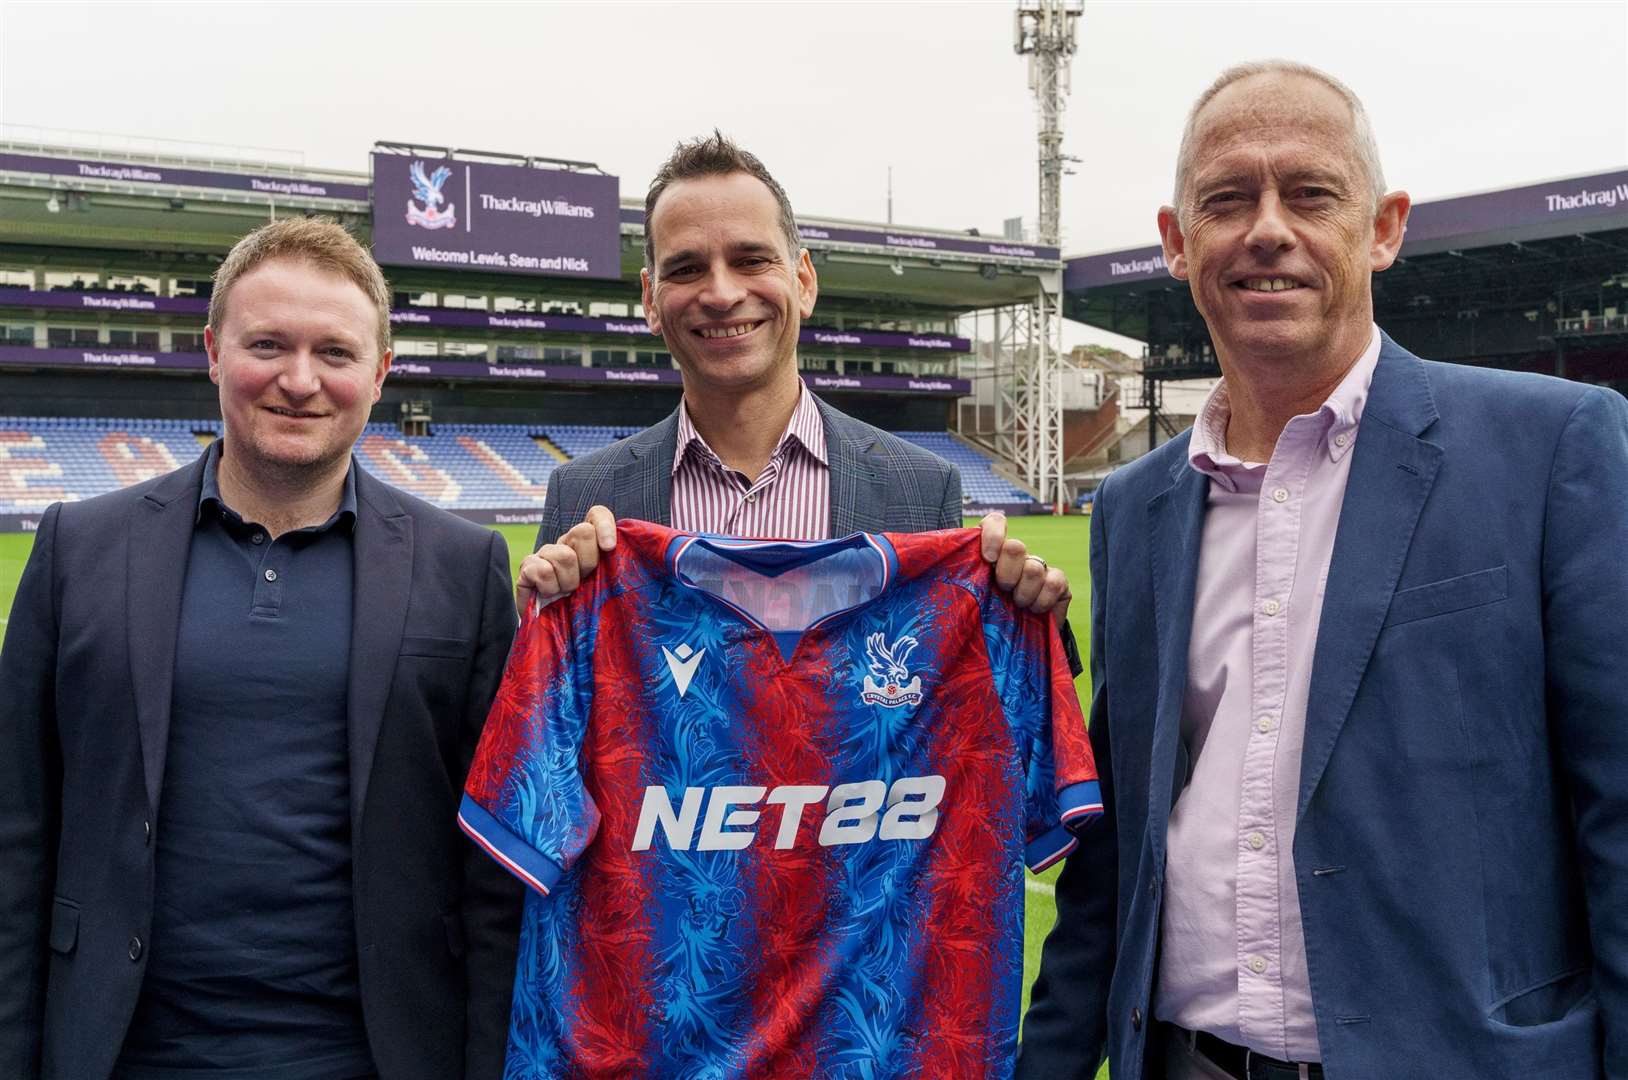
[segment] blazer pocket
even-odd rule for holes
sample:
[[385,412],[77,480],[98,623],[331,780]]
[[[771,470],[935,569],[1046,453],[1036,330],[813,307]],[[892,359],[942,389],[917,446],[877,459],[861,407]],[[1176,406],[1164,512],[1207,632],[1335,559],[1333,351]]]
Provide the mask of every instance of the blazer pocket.
[[1502,565],[1398,591],[1394,594],[1384,625],[1387,627],[1463,610],[1503,600],[1507,597],[1507,567]]
[[66,955],[72,953],[76,945],[79,927],[80,910],[77,905],[60,898],[54,898],[48,943],[51,950],[59,954]]
[[403,635],[400,656],[407,656],[464,660],[468,659],[472,653],[472,643],[469,639],[428,636]]
[[1533,1027],[1558,1021],[1568,1016],[1589,997],[1593,989],[1591,970],[1584,969],[1564,974],[1522,992],[1504,1001],[1492,1011],[1491,1016],[1497,1022],[1516,1027]]

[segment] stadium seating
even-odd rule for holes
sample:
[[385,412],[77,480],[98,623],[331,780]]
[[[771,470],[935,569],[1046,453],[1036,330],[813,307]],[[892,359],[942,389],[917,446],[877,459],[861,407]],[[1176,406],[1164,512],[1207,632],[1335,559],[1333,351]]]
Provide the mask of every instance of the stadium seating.
[[961,472],[963,495],[970,503],[978,505],[1033,504],[1037,501],[1028,493],[1016,487],[995,473],[993,459],[962,442],[947,432],[906,431],[896,433],[901,437],[938,455],[956,466]]
[[[544,504],[548,479],[560,459],[538,441],[540,435],[570,458],[589,453],[635,432],[633,426],[436,424],[430,436],[405,436],[392,424],[368,424],[356,451],[362,466],[389,483],[451,510],[539,510]],[[83,499],[165,473],[195,458],[204,444],[221,432],[219,420],[0,417],[0,513],[37,513],[53,502]],[[1033,503],[1032,497],[995,475],[991,459],[942,432],[904,432],[903,437],[948,459],[960,469],[967,500],[978,505]]]
[[218,432],[219,421],[134,420],[118,421],[92,418],[20,419],[0,418],[0,513],[36,513],[55,501],[81,499],[163,474],[196,457],[200,450],[199,434],[208,437]]

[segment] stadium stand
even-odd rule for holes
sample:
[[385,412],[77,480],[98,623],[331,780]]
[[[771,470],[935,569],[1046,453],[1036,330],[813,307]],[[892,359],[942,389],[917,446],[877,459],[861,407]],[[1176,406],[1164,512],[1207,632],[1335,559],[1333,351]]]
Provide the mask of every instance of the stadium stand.
[[947,432],[917,431],[896,432],[901,437],[940,456],[957,467],[961,474],[964,499],[973,505],[986,506],[1035,503],[1033,496],[1015,486],[995,473],[993,459],[962,442]]
[[641,429],[632,427],[580,426],[553,425],[545,429],[545,434],[555,445],[569,457],[574,458],[604,447],[620,439],[631,435]]
[[[574,425],[437,424],[429,436],[408,436],[389,424],[369,423],[356,447],[362,466],[388,482],[430,502],[455,511],[542,509],[550,475],[561,459],[546,449],[549,443],[569,458],[589,453],[635,432],[631,427]],[[53,502],[80,500],[165,473],[192,460],[220,431],[219,420],[65,418],[0,418],[0,514],[37,513]],[[1033,498],[994,473],[992,459],[943,432],[915,431],[900,436],[949,460],[960,469],[966,501],[979,506],[1034,503]]]

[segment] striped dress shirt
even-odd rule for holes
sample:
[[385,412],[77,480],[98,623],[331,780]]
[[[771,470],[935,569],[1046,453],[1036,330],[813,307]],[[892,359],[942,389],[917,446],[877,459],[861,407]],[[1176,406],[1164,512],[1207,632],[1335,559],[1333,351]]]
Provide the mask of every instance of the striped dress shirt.
[[685,404],[680,404],[672,479],[671,524],[675,529],[758,539],[821,540],[829,538],[830,475],[822,417],[807,386],[802,384],[795,409],[765,468],[755,480],[727,467],[694,427]]

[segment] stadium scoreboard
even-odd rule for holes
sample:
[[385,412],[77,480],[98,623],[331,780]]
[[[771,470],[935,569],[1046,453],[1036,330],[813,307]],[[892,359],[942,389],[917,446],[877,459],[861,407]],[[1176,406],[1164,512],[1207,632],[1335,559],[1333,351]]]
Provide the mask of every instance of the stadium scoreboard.
[[615,176],[523,165],[506,165],[429,156],[374,152],[373,157],[373,253],[380,264],[618,280],[622,277],[620,258],[619,181]]

